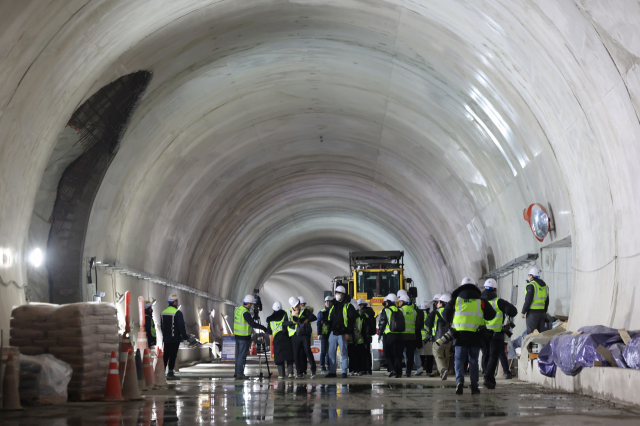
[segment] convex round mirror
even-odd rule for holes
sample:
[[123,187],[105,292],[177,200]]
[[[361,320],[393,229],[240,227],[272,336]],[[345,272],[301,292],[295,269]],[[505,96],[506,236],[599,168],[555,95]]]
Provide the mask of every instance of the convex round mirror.
[[542,242],[549,232],[550,226],[550,221],[549,216],[545,208],[540,204],[534,203],[524,210],[524,218],[529,224],[534,235],[538,241]]

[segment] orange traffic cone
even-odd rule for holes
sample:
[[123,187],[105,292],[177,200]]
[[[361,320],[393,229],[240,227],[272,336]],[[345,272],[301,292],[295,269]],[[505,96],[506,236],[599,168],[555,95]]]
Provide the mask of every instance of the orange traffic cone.
[[143,370],[144,374],[145,382],[148,389],[152,389],[155,385],[155,381],[153,368],[151,364],[150,350],[145,348],[144,353]]
[[146,381],[145,383],[144,373],[141,354],[139,349],[136,349],[135,358],[135,362],[137,374],[138,382],[138,387],[140,391],[145,391],[147,390]]
[[151,399],[145,399],[144,405],[143,405],[142,409],[142,413],[141,426],[151,426],[152,420],[153,409],[154,401]]
[[165,368],[162,349],[158,348],[158,352],[156,360],[155,371],[155,378],[156,386],[165,386],[167,385],[165,373]]
[[155,411],[156,417],[156,425],[159,426],[163,426],[164,420],[164,410],[165,410],[164,406],[166,399],[165,397],[156,397],[158,398],[154,398]]
[[19,391],[19,384],[15,369],[13,353],[9,353],[7,359],[3,382],[3,410],[23,410],[20,404]]
[[142,399],[138,385],[137,371],[136,366],[135,360],[132,349],[129,349],[128,354],[122,389],[122,395],[125,399],[132,400],[137,400]]
[[121,391],[120,378],[119,380],[118,362],[116,356],[116,352],[112,350],[111,357],[109,367],[109,371],[105,390],[105,394],[103,399],[107,401],[122,401],[123,399]]
[[251,346],[250,353],[252,355],[257,355],[257,350],[255,341],[253,341]]
[[121,418],[122,404],[114,404],[106,407],[106,426],[121,426]]

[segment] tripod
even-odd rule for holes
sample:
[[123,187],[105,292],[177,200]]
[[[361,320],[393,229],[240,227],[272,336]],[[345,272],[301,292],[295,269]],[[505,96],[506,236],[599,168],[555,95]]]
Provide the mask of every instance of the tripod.
[[[266,345],[264,341],[265,337],[265,333],[260,333],[256,339],[256,344],[259,349],[261,345],[263,349],[262,352],[264,355],[266,365],[268,373],[267,374],[267,381],[271,378],[272,373],[270,371],[267,355]],[[259,378],[261,382],[264,377],[261,363],[262,361],[262,357],[259,356],[259,365],[260,371]]]

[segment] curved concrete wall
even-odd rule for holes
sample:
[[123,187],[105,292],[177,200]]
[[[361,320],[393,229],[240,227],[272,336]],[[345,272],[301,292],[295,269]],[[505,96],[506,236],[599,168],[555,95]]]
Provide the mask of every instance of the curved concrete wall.
[[[570,235],[574,268],[570,326],[598,323],[640,328],[636,289],[637,261],[626,257],[640,253],[640,237],[635,221],[640,211],[638,192],[640,142],[640,5],[631,1],[563,0],[530,1],[286,0],[241,1],[235,0],[73,1],[4,2],[0,7],[0,164],[0,246],[12,258],[3,262],[2,278],[26,281],[25,248],[36,191],[55,141],[74,109],[98,89],[119,76],[143,68],[155,74],[94,203],[84,253],[119,262],[232,300],[261,284],[274,296],[286,301],[289,282],[314,290],[317,305],[328,277],[340,269],[340,254],[354,248],[405,249],[410,272],[424,295],[452,288],[465,274],[478,277],[491,268]],[[552,207],[556,230],[543,245],[534,240],[522,218],[522,210],[533,201]],[[21,291],[12,286],[2,290],[2,327],[6,329],[9,306],[24,300]]]

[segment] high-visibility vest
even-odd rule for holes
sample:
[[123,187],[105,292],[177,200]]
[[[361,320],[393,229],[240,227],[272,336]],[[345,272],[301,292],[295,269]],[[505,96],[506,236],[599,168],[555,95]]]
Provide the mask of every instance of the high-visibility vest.
[[427,339],[428,335],[427,331],[426,329],[422,329],[421,332],[421,337],[423,341]]
[[[434,325],[432,329],[432,335],[435,337],[437,329],[437,324],[438,318],[437,313],[434,319]],[[444,307],[440,307],[442,308],[438,308],[437,311],[440,315],[440,317],[442,317],[444,309]]]
[[252,328],[244,318],[244,313],[249,312],[247,308],[243,306],[240,306],[235,309],[234,314],[234,334],[237,336],[251,336]]
[[283,318],[279,321],[272,321],[271,320],[270,325],[272,331],[272,335],[275,339],[275,337],[279,332],[283,330],[283,324],[286,317],[287,316],[283,316]]
[[402,333],[390,331],[391,314],[398,311],[398,308],[394,305],[392,305],[387,308],[384,309],[387,317],[387,323],[384,332],[384,334],[391,334],[389,333],[396,334],[400,334]]
[[359,330],[360,338],[354,343],[359,344],[360,344],[364,343],[364,339],[362,333],[363,319],[361,315],[358,315],[358,316],[356,319],[355,327]]
[[[348,305],[345,303],[343,306],[343,318],[345,329],[348,325],[348,314],[347,316],[348,310]],[[334,306],[332,306],[329,312],[329,318],[331,318],[331,315],[334,309]]]
[[150,330],[151,336],[156,337],[156,330],[154,321],[152,315],[148,314],[145,314],[145,321],[148,321],[150,325]]
[[405,329],[404,334],[415,334],[416,313],[414,309],[411,305],[404,305],[399,309],[401,309],[405,318]]
[[[321,328],[321,335],[328,335],[329,333],[329,329],[328,325],[322,325]],[[323,312],[323,319],[326,321],[328,321],[329,317],[329,311],[326,307],[325,309],[320,312]],[[326,314],[326,319],[325,317]]]
[[496,315],[494,319],[490,321],[486,321],[486,328],[495,332],[501,332],[502,330],[504,315],[498,306],[498,302],[499,298],[496,298],[488,302],[492,305],[496,312]]
[[529,284],[533,285],[535,294],[534,293],[534,298],[529,309],[534,310],[544,310],[545,308],[546,300],[549,295],[549,290],[548,286],[542,286],[538,284],[534,279]]
[[[171,317],[162,321],[163,335],[166,335],[166,337],[176,337],[175,331],[176,333],[175,315],[179,310],[174,306],[169,306],[161,313],[161,317]],[[168,325],[167,325],[166,321],[171,321],[171,327],[170,334],[167,333],[168,329]]]
[[[296,330],[296,326],[295,324],[287,327],[288,331],[289,337],[291,337],[295,334]],[[293,321],[292,307],[287,311],[288,315],[289,321]],[[298,317],[300,318],[301,315],[305,308],[301,307]]]
[[481,303],[482,303],[481,299],[464,299],[457,297],[455,304],[455,311],[452,326],[456,331],[467,331],[476,332],[480,326],[484,325],[485,323],[482,307]]

